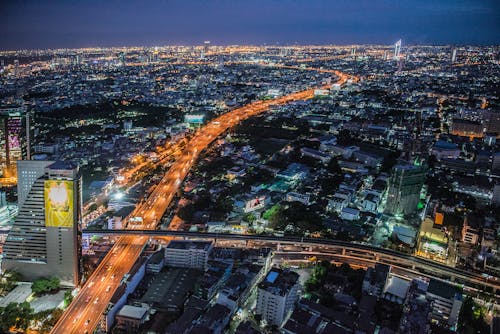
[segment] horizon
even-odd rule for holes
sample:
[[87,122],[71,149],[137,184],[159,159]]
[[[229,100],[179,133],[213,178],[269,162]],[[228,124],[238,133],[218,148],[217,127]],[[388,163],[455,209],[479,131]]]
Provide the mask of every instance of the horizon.
[[179,45],[188,46],[202,44],[204,40],[213,40],[215,45],[389,45],[401,38],[406,45],[463,45],[486,46],[500,44],[500,3],[488,0],[468,0],[435,2],[428,0],[417,1],[409,0],[394,2],[383,0],[340,1],[333,3],[323,0],[308,1],[294,0],[272,1],[257,0],[245,2],[222,0],[216,2],[196,0],[149,1],[138,3],[131,0],[102,2],[91,0],[83,4],[75,1],[41,1],[27,0],[20,3],[4,2],[0,22],[0,51],[123,47],[135,45],[151,46],[166,45]]
[[[0,53],[25,52],[28,51],[48,51],[71,50],[81,50],[104,49],[121,49],[144,48],[159,48],[182,47],[203,47],[203,41],[198,44],[175,44],[153,45],[138,45],[104,46],[88,46],[84,47],[58,48],[48,48],[20,49],[0,50]],[[310,47],[327,47],[344,48],[357,46],[360,47],[383,47],[392,48],[395,43],[389,44],[379,44],[375,43],[355,44],[357,43],[349,44],[214,44],[210,43],[210,47],[239,47],[243,46],[256,47],[295,47],[299,48]],[[490,47],[499,47],[500,43],[496,44],[427,44],[406,44],[402,40],[402,49],[416,47],[437,47],[435,48],[454,47],[458,48],[463,47],[475,47],[479,48]]]

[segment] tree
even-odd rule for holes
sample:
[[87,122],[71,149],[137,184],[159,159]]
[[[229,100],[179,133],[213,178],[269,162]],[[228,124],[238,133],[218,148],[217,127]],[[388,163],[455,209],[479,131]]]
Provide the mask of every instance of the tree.
[[72,291],[71,290],[67,290],[64,295],[64,307],[66,307],[70,304],[73,299]]
[[245,215],[244,220],[249,223],[252,224],[255,222],[256,218],[256,217],[253,213],[249,213]]
[[458,329],[458,333],[469,334],[482,333],[486,334],[490,332],[488,324],[484,320],[484,312],[483,308],[476,304],[470,296],[467,296],[464,301],[461,309],[459,314]]
[[39,295],[46,292],[50,292],[58,289],[60,284],[60,282],[59,278],[55,277],[53,278],[44,278],[34,281],[32,286],[32,290],[35,295]]
[[10,328],[14,327],[21,330],[26,330],[29,325],[33,315],[33,311],[30,306],[28,302],[19,303],[11,303],[6,306],[0,313],[0,327],[1,331],[5,333],[9,332]]

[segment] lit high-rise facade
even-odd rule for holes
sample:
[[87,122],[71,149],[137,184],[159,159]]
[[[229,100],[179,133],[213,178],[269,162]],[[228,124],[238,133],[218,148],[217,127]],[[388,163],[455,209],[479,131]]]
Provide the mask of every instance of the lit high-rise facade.
[[411,165],[398,165],[394,167],[389,183],[388,193],[385,211],[387,213],[397,215],[408,215],[413,213],[417,208],[418,203],[420,199],[420,193],[425,180],[426,170],[424,166]]
[[0,178],[9,178],[16,177],[17,173],[16,168],[16,161],[28,158],[30,158],[30,138],[31,134],[30,123],[30,118],[25,106],[0,106],[0,147],[5,148],[5,149],[0,150]]
[[[76,286],[80,279],[80,268],[81,210],[82,206],[81,187],[81,177],[78,167],[68,162],[56,162],[47,165],[44,169],[44,174],[37,178],[33,177],[31,186],[24,185],[29,189],[19,209],[18,215],[4,245],[4,257],[2,263],[2,270],[13,270],[22,274],[25,279],[32,280],[42,277],[58,277],[64,285]],[[33,164],[34,175],[40,172],[40,161],[23,161],[21,171],[29,171],[29,163]]]

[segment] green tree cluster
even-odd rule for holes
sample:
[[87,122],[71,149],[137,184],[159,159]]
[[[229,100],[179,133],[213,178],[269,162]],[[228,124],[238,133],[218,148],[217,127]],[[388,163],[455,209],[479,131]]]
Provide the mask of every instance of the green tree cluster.
[[484,309],[475,303],[472,298],[469,296],[464,299],[459,315],[458,328],[458,332],[462,334],[475,334],[477,333],[482,334],[486,334],[490,333],[489,325],[485,322],[484,317]]
[[33,310],[27,302],[21,303],[12,303],[8,304],[4,309],[0,309],[0,329],[2,333],[8,333],[11,328],[13,327],[19,330],[26,330],[29,326],[33,314]]
[[58,289],[59,289],[60,282],[59,278],[54,277],[52,278],[45,278],[39,279],[33,282],[32,289],[32,290],[35,295],[39,295],[48,292],[54,291]]

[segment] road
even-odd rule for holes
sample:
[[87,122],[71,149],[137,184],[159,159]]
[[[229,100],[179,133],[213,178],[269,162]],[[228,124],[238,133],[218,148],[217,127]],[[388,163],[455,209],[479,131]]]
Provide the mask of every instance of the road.
[[453,278],[472,286],[480,286],[500,291],[500,281],[488,279],[479,273],[467,271],[442,264],[431,260],[392,250],[365,244],[337,240],[318,238],[284,237],[269,235],[253,235],[218,233],[207,233],[180,231],[150,230],[135,230],[131,231],[121,230],[91,230],[83,232],[98,235],[131,235],[153,237],[168,237],[179,238],[208,239],[220,241],[231,241],[258,242],[260,247],[269,247],[285,251],[296,251],[301,250],[301,254],[307,254],[303,251],[304,247],[309,252],[314,252],[326,255],[332,253],[341,255],[346,257],[351,256],[360,260],[385,263],[402,267],[427,275],[432,273],[439,277]]
[[[169,170],[155,187],[151,194],[146,201],[137,206],[124,222],[128,229],[146,230],[154,230],[163,215],[169,206],[179,187],[200,154],[208,145],[227,130],[244,120],[265,112],[275,105],[281,105],[295,101],[309,99],[314,96],[314,89],[307,89],[270,100],[262,101],[257,101],[233,110],[214,119],[198,130],[191,138],[182,152],[181,156],[173,163]],[[88,280],[74,300],[54,327],[51,333],[59,333],[63,334],[93,332],[99,324],[101,314],[104,312],[115,290],[119,287],[121,277],[130,270],[138,258],[147,241],[146,237],[121,236],[111,250]],[[337,84],[344,85],[349,79],[358,80],[356,78],[336,70],[328,71],[338,77]],[[141,217],[143,221],[139,224],[132,224],[131,217]],[[331,85],[323,85],[320,89],[328,89]]]

